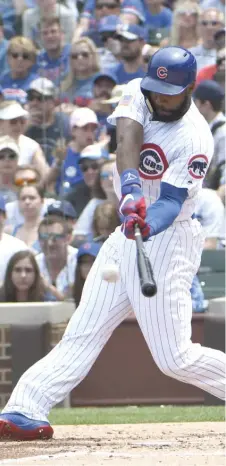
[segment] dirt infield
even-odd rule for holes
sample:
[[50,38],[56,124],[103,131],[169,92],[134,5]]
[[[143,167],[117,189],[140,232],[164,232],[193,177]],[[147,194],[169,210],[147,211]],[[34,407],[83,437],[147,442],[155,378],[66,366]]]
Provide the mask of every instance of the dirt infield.
[[56,426],[54,439],[49,441],[29,442],[0,442],[0,465],[39,466],[51,465],[67,466],[71,465],[82,466],[171,466],[200,466],[204,465],[213,466],[225,466],[225,423],[177,423],[175,424],[151,424],[84,426]]

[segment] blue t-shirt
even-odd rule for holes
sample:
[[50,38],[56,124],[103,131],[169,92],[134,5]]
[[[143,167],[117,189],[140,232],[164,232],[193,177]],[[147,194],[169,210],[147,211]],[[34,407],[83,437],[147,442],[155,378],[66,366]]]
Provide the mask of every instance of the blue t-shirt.
[[9,69],[8,65],[7,56],[8,40],[4,39],[0,42],[0,67],[1,73],[6,73],[8,70]]
[[[6,72],[0,79],[0,85],[1,85],[3,89],[13,89],[21,89],[25,91],[27,91],[29,87],[31,82],[39,77],[36,73],[32,71],[25,78],[19,79],[13,79],[10,72]],[[7,90],[6,93],[7,95]]]
[[69,71],[69,61],[71,46],[68,44],[63,47],[60,57],[53,59],[50,58],[45,50],[40,51],[37,60],[37,72],[41,77],[45,77],[53,82],[57,86],[65,77]]
[[144,77],[145,73],[145,71],[141,68],[139,68],[136,72],[130,73],[128,73],[125,71],[123,63],[121,63],[115,67],[116,68],[112,70],[117,77],[119,86],[121,84],[126,84],[130,81],[137,78],[141,78]]
[[[79,157],[80,157],[80,153],[78,152],[74,152],[73,148],[68,147],[64,162],[62,166],[61,173],[56,183],[56,189],[57,193],[64,195],[64,188],[63,184],[66,182],[69,183],[69,188],[71,188],[75,185],[83,180],[83,174],[78,163]],[[67,188],[67,193],[70,189]]]
[[169,8],[163,7],[162,11],[158,14],[154,15],[149,11],[147,5],[144,5],[144,8],[145,26],[149,29],[170,28],[172,24],[173,14],[173,13]]
[[75,81],[69,89],[63,93],[62,92],[61,100],[66,102],[68,101],[77,105],[80,106],[84,107],[88,105],[89,101],[93,98],[93,82],[95,75],[95,74],[85,79],[77,80],[75,80]]

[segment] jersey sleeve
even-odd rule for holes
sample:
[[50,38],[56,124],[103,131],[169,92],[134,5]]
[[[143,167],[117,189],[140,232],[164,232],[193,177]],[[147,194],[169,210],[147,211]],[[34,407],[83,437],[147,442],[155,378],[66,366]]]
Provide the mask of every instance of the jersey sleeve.
[[205,144],[195,146],[197,145],[191,143],[180,147],[175,151],[175,155],[169,164],[169,166],[162,177],[162,181],[170,184],[179,188],[185,188],[190,191],[201,187],[211,161],[213,154],[213,140],[207,137]]
[[126,85],[121,98],[116,108],[112,114],[107,118],[107,122],[115,126],[117,118],[122,117],[129,118],[136,121],[144,126],[145,117],[147,112],[147,108],[145,103],[143,94],[141,93],[140,86],[141,79],[138,78],[131,81]]

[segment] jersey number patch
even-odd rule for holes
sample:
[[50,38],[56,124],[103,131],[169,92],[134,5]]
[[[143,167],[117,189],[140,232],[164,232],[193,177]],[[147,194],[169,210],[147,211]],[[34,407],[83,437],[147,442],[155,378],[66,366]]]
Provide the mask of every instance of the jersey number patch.
[[140,162],[139,169],[140,177],[146,179],[153,179],[153,180],[162,178],[164,173],[168,167],[168,163],[165,155],[162,149],[158,145],[150,143],[151,144],[144,144],[141,149],[140,156]]

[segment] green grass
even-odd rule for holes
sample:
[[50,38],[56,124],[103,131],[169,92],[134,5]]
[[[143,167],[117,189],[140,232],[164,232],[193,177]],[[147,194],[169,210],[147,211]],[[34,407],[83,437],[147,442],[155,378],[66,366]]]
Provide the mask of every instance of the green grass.
[[121,424],[130,423],[128,424],[145,423],[184,422],[210,422],[225,421],[225,410],[224,406],[170,406],[168,405],[163,407],[158,406],[142,407],[136,406],[114,407],[86,408],[75,408],[69,409],[57,408],[52,410],[49,418],[51,423],[55,425],[66,425],[99,424]]

